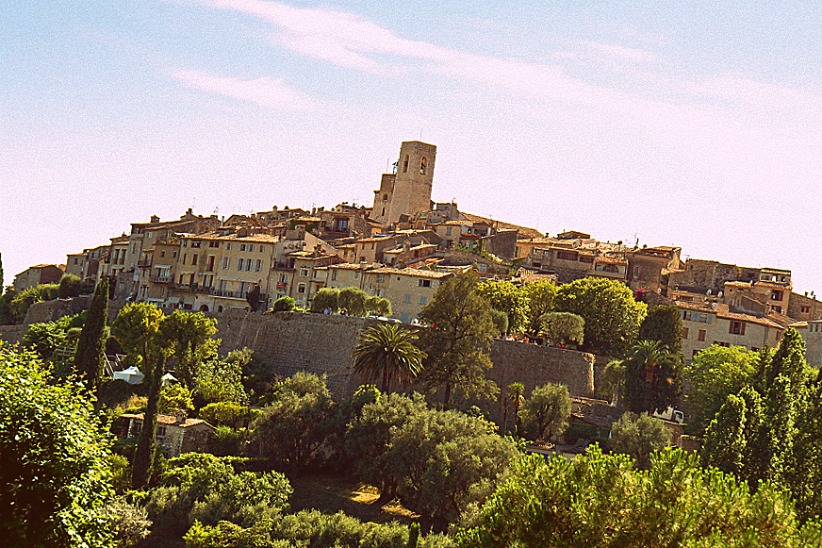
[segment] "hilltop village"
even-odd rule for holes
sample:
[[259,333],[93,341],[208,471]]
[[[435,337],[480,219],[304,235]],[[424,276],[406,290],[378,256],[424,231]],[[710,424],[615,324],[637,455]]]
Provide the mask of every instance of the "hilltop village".
[[137,222],[109,243],[67,256],[66,265],[32,265],[0,293],[0,418],[0,515],[8,546],[89,546],[206,548],[307,546],[396,547],[747,545],[822,546],[822,376],[822,302],[793,290],[790,270],[740,266],[702,259],[683,260],[680,247],[602,242],[578,230],[551,234],[461,211],[456,203],[431,201],[437,147],[412,140],[402,144],[392,172],[383,174],[370,207],[343,203],[330,209],[277,207],[251,215],[201,216],[190,210],[176,220]]
[[17,275],[13,284],[16,290],[59,280],[65,272],[93,282],[107,276],[114,286],[113,299],[153,302],[165,311],[182,310],[221,312],[234,309],[267,310],[280,297],[291,296],[299,307],[310,308],[314,297],[321,288],[357,287],[370,295],[388,299],[393,307],[391,317],[404,323],[416,323],[417,317],[444,279],[463,269],[476,269],[483,279],[511,280],[519,284],[546,278],[561,284],[590,276],[622,281],[651,304],[673,303],[680,308],[684,327],[683,350],[686,360],[711,344],[744,346],[752,350],[777,345],[786,327],[799,329],[808,343],[808,359],[812,366],[822,365],[822,304],[815,296],[793,292],[790,270],[762,267],[747,267],[702,259],[682,260],[681,248],[673,246],[638,247],[620,242],[602,242],[583,232],[569,231],[550,236],[537,230],[460,211],[457,203],[431,201],[437,149],[433,144],[411,141],[402,143],[392,173],[383,173],[371,207],[342,203],[328,209],[320,207],[309,210],[284,206],[250,215],[200,216],[189,210],[178,219],[163,221],[155,216],[144,222],[132,222],[130,232],[112,238],[109,243],[67,255],[66,265],[37,265]]

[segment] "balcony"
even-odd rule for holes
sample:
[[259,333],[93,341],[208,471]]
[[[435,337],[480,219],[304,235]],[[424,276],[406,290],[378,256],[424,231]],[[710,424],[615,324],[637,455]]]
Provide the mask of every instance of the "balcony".
[[172,279],[169,275],[151,275],[149,278],[152,283],[171,283]]
[[152,260],[150,259],[142,259],[137,262],[137,267],[151,267],[152,265]]

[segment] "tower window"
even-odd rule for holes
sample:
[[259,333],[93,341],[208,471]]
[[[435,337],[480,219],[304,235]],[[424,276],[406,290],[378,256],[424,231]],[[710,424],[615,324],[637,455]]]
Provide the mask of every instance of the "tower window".
[[388,194],[383,194],[383,201],[387,201],[388,199]]
[[404,173],[407,172],[409,163],[409,157],[410,156],[406,155],[403,164],[403,171]]
[[427,171],[427,159],[426,157],[422,157],[420,164],[420,174],[425,175]]

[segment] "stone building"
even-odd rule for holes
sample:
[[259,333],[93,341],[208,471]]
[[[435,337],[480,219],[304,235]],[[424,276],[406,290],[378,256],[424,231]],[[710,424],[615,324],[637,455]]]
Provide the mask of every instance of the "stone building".
[[65,265],[45,264],[39,264],[30,267],[16,275],[13,282],[13,286],[16,292],[20,292],[28,288],[36,286],[40,284],[58,283],[65,272]]
[[379,190],[375,191],[374,204],[372,210],[371,218],[382,226],[387,228],[400,222],[403,215],[407,219],[416,214],[428,212],[431,208],[431,196],[436,153],[436,146],[418,141],[408,141],[401,144],[399,156],[394,172],[383,174]]
[[[180,412],[175,416],[158,414],[158,423],[155,437],[158,447],[166,458],[176,457],[184,453],[195,452],[207,452],[214,435],[215,427],[203,420],[187,418],[184,412]],[[115,422],[112,429],[117,436],[129,439],[139,436],[143,426],[144,414],[123,414]]]
[[766,346],[774,348],[778,345],[784,332],[783,326],[768,318],[739,313],[730,311],[728,305],[720,303],[707,304],[676,301],[676,306],[680,309],[683,326],[683,354],[688,362],[700,351],[714,344],[722,346],[743,346],[751,350],[758,350]]

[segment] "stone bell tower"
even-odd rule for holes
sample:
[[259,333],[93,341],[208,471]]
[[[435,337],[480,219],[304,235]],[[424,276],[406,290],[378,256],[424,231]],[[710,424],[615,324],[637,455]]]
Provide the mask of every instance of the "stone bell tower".
[[371,218],[384,227],[388,227],[398,222],[401,214],[413,214],[430,211],[433,176],[436,152],[436,146],[418,141],[408,141],[401,144],[399,158],[396,164],[394,173],[383,174],[379,190],[375,190],[375,198]]

